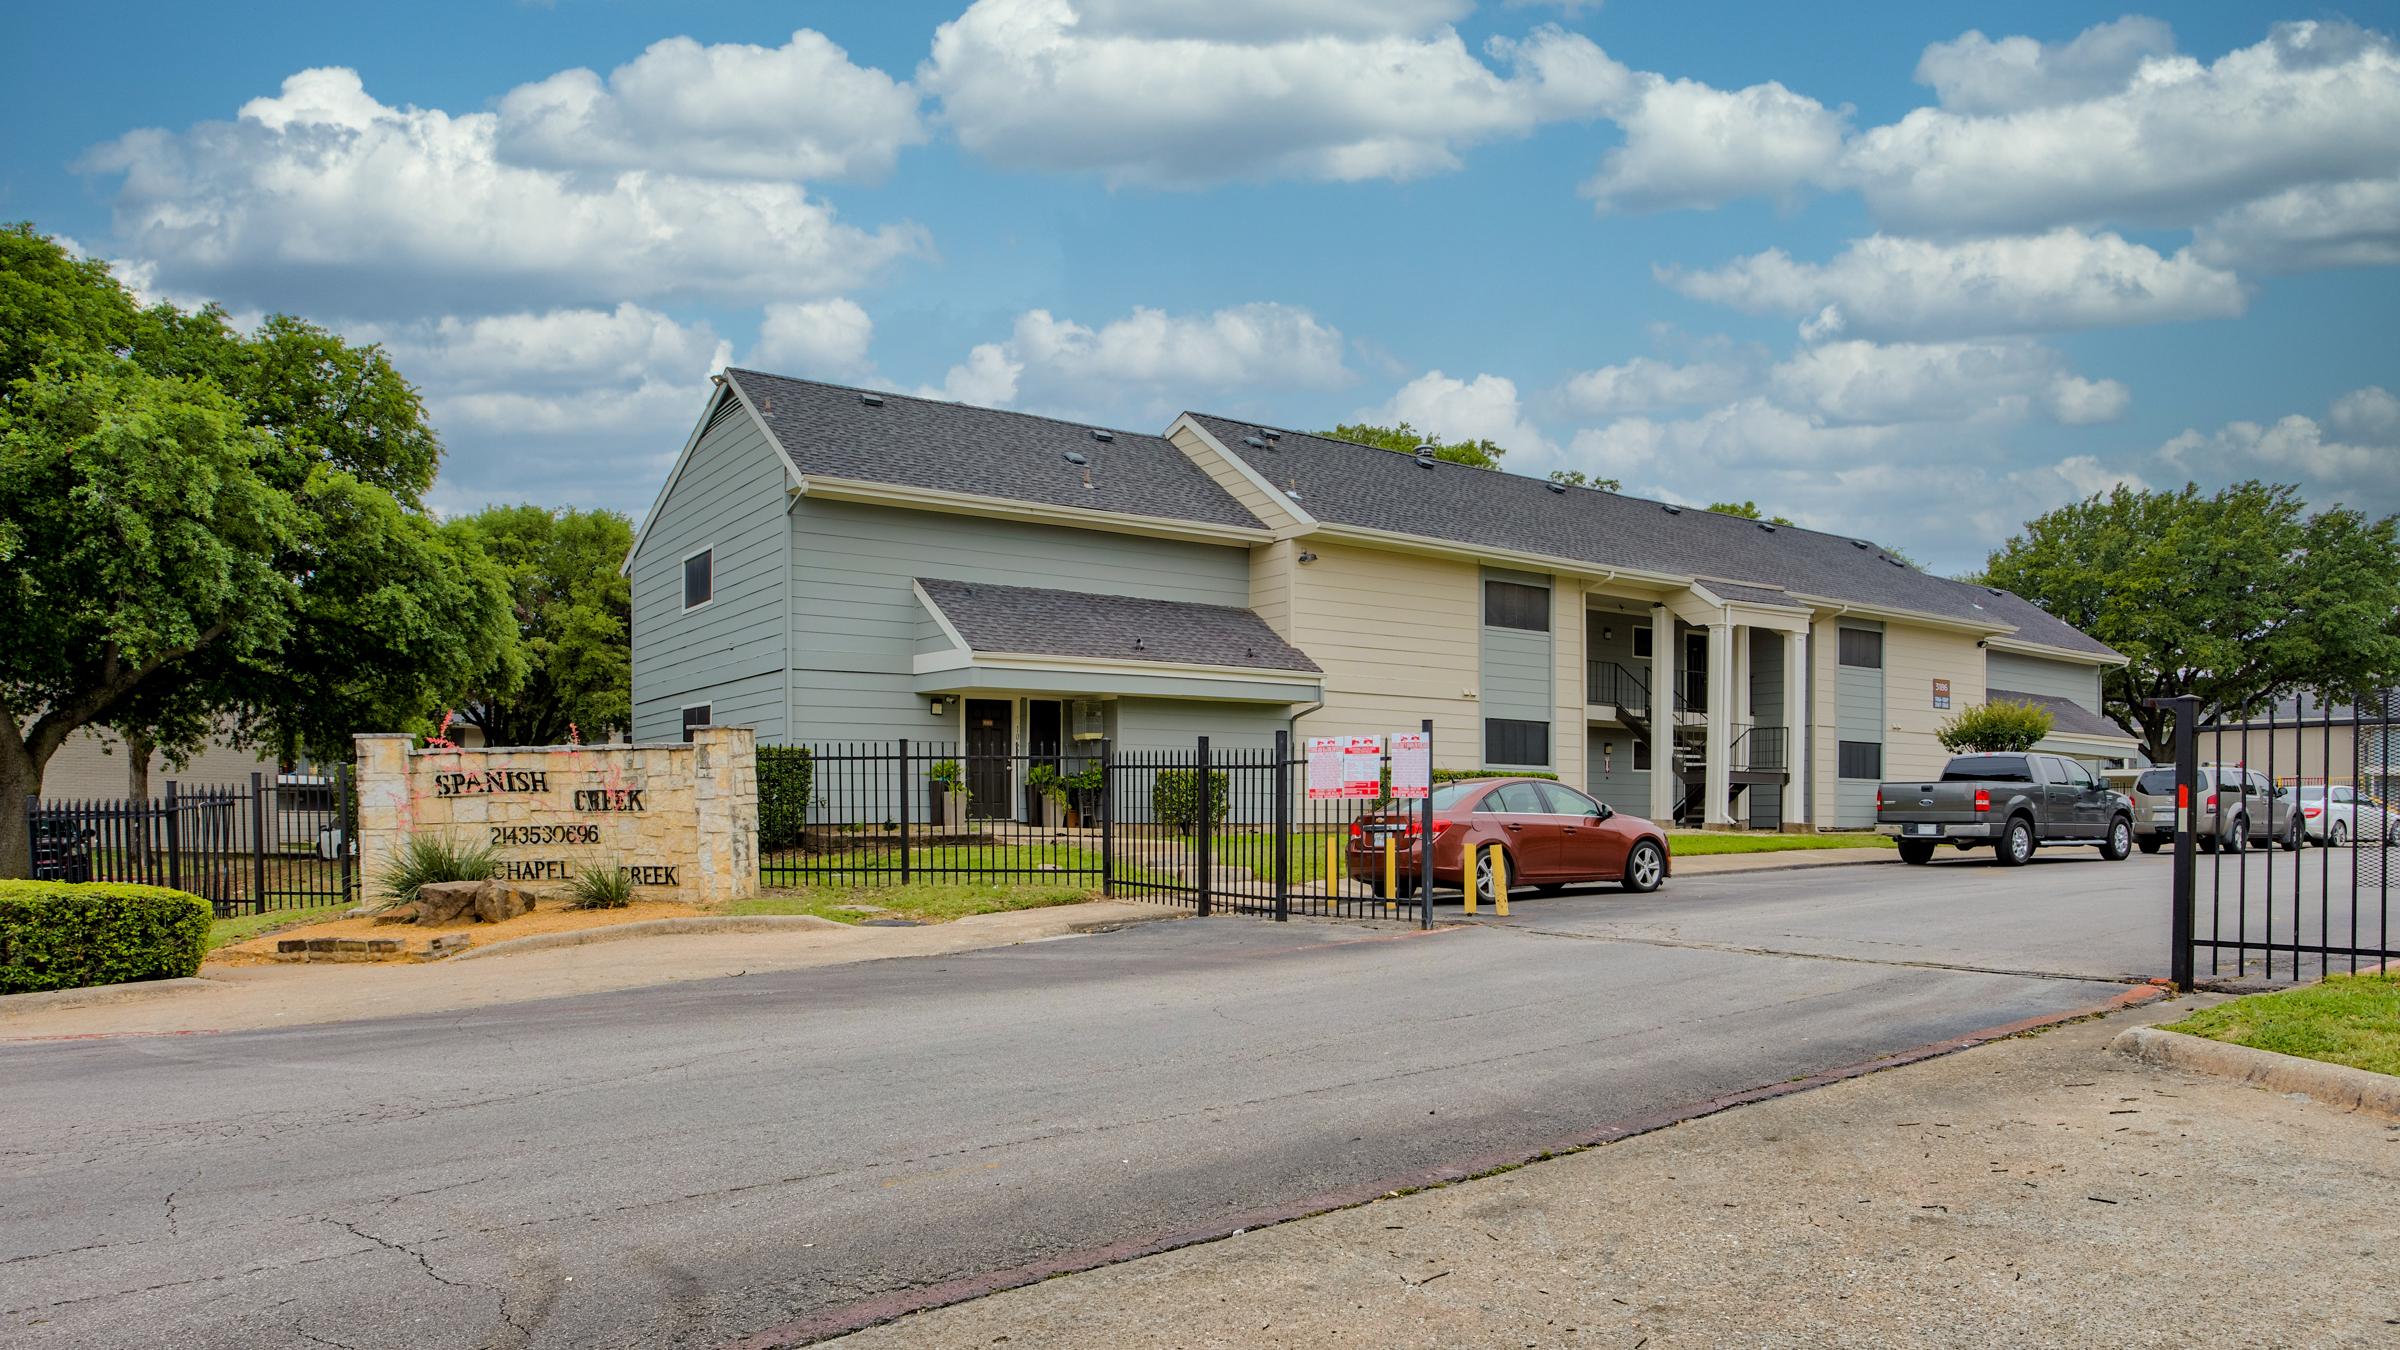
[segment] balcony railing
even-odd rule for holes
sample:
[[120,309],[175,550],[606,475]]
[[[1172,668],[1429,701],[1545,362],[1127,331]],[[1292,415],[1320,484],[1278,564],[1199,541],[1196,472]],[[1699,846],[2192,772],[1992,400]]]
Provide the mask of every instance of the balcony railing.
[[1608,705],[1639,715],[1646,715],[1650,705],[1650,695],[1647,683],[1640,674],[1614,661],[1596,659],[1587,661],[1587,702],[1594,705]]
[[1733,741],[1729,749],[1729,766],[1736,771],[1789,772],[1787,756],[1787,729],[1779,726],[1753,726],[1740,733]]

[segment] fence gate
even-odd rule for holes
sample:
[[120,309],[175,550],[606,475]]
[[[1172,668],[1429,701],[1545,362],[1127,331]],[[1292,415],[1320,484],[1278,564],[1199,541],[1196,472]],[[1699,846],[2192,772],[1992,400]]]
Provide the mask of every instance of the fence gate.
[[2176,713],[2172,968],[2175,983],[2294,983],[2400,963],[2400,934],[2393,931],[2396,871],[2400,871],[2400,691],[2383,691],[2339,706],[2299,702],[2291,716],[2273,707],[2263,717],[2232,725],[2197,726],[2197,701],[2187,697],[2157,701]]
[[346,764],[326,775],[251,775],[248,783],[194,786],[167,780],[162,795],[151,799],[28,799],[25,804],[35,879],[146,884],[182,890],[210,901],[220,916],[350,903],[360,892],[355,862],[353,781]]

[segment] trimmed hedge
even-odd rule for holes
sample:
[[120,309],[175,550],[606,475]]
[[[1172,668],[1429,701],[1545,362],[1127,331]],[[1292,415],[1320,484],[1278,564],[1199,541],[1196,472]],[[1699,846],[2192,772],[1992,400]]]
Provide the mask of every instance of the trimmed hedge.
[[761,848],[778,849],[797,845],[802,839],[813,790],[814,757],[812,749],[796,746],[758,746],[755,751]]
[[129,884],[0,880],[0,994],[66,989],[195,975],[205,953],[213,912],[207,901],[177,890]]
[[[1156,773],[1151,796],[1154,819],[1160,824],[1172,826],[1187,836],[1202,817],[1197,770],[1161,770]],[[1229,813],[1229,778],[1225,771],[1211,771],[1209,784],[1208,823],[1211,829],[1223,824]]]

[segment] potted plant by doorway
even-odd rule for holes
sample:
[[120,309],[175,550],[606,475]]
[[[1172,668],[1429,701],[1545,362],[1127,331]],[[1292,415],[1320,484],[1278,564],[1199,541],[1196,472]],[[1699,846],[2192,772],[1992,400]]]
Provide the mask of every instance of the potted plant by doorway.
[[1054,832],[1062,827],[1066,813],[1067,787],[1056,766],[1037,762],[1026,771],[1026,784],[1037,804],[1041,829]]
[[1088,762],[1083,769],[1061,778],[1061,786],[1068,795],[1066,828],[1075,829],[1095,825],[1099,818],[1099,799],[1104,785],[1104,765],[1095,757]]
[[964,830],[967,795],[961,786],[963,775],[957,759],[945,759],[932,764],[927,771],[933,818],[942,832],[956,835]]

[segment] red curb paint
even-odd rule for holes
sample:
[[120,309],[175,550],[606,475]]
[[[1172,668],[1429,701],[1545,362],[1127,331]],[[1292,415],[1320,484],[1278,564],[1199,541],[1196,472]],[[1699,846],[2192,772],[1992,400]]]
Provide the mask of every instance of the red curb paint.
[[1226,1238],[1238,1230],[1251,1230],[1368,1203],[1394,1191],[1454,1183],[1500,1167],[1611,1143],[1732,1109],[1939,1057],[2040,1028],[2118,1011],[2164,998],[2169,990],[2147,983],[2085,1008],[2019,1020],[1783,1083],[1764,1086],[1630,1118],[1530,1149],[1511,1149],[1350,1188],[1317,1194],[1286,1205],[1228,1216],[1212,1223],[1209,1228],[1127,1240],[1009,1269],[990,1272],[825,1309],[734,1341],[731,1350],[778,1350],[831,1338],[921,1312],[1066,1275]]

